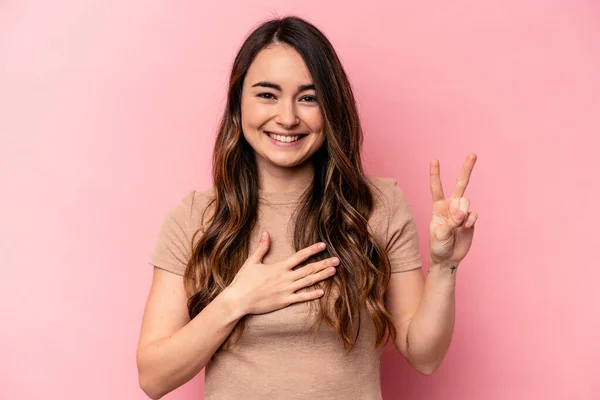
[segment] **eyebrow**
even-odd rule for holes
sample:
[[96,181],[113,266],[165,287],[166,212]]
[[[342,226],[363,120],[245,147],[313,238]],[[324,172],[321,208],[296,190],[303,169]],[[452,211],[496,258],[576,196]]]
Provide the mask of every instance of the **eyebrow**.
[[[265,81],[261,81],[251,86],[254,87],[262,87],[271,88],[277,90],[281,92],[282,90],[281,86],[277,84],[271,82]],[[309,84],[305,85],[299,85],[298,88],[298,92],[302,92],[308,90],[316,90],[314,84]]]

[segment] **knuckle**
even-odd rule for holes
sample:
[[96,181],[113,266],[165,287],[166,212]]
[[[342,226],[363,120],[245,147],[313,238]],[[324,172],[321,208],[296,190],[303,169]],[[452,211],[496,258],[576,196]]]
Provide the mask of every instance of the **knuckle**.
[[281,281],[285,279],[285,276],[284,271],[280,270],[278,270],[274,273],[274,277],[276,281]]
[[303,261],[306,257],[304,252],[302,251],[300,251],[295,254],[293,258],[293,263],[296,265]]
[[296,282],[297,286],[301,288],[306,286],[308,283],[308,278],[306,277],[301,279]]

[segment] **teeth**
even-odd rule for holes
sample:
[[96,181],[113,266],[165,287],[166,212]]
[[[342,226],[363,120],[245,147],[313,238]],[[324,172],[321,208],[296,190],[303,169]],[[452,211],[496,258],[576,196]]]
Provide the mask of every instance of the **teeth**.
[[269,137],[270,137],[281,142],[287,143],[295,141],[299,139],[301,137],[299,136],[283,136],[270,133],[267,133]]

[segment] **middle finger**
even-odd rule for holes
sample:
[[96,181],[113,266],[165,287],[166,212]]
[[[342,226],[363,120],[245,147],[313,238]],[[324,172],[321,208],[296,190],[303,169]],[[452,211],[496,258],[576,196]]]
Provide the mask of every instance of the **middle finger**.
[[301,279],[305,277],[319,272],[329,267],[333,267],[339,264],[339,259],[336,257],[331,257],[314,263],[308,264],[298,269],[293,271],[291,276],[293,281]]
[[458,178],[456,184],[452,197],[459,198],[463,196],[465,192],[469,182],[471,174],[475,164],[477,157],[475,153],[471,153],[466,159],[464,163]]

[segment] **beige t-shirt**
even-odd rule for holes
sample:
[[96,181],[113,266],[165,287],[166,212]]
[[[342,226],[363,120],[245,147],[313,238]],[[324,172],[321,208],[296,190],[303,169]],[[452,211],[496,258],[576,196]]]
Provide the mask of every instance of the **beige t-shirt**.
[[[360,334],[355,347],[349,355],[341,343],[324,323],[321,327],[318,339],[314,340],[310,328],[314,320],[307,303],[297,303],[266,314],[250,315],[243,334],[233,348],[217,351],[205,368],[205,400],[267,400],[271,399],[302,400],[382,400],[380,385],[380,364],[383,345],[374,350],[375,330],[366,311],[362,309]],[[401,272],[421,267],[417,230],[407,198],[394,178],[367,176],[368,183],[374,188],[375,206],[369,222],[376,239],[383,243],[390,259],[392,272]],[[214,191],[210,188],[201,192],[192,191],[170,211],[163,223],[156,245],[150,257],[150,264],[183,276],[191,251],[191,237],[200,226],[202,213]],[[262,230],[267,230],[271,238],[270,248],[262,262],[266,264],[275,263],[290,257],[294,252],[292,245],[293,223],[291,217],[303,187],[299,187],[289,192],[266,192],[260,189],[259,218],[250,238],[250,251],[255,250]]]

